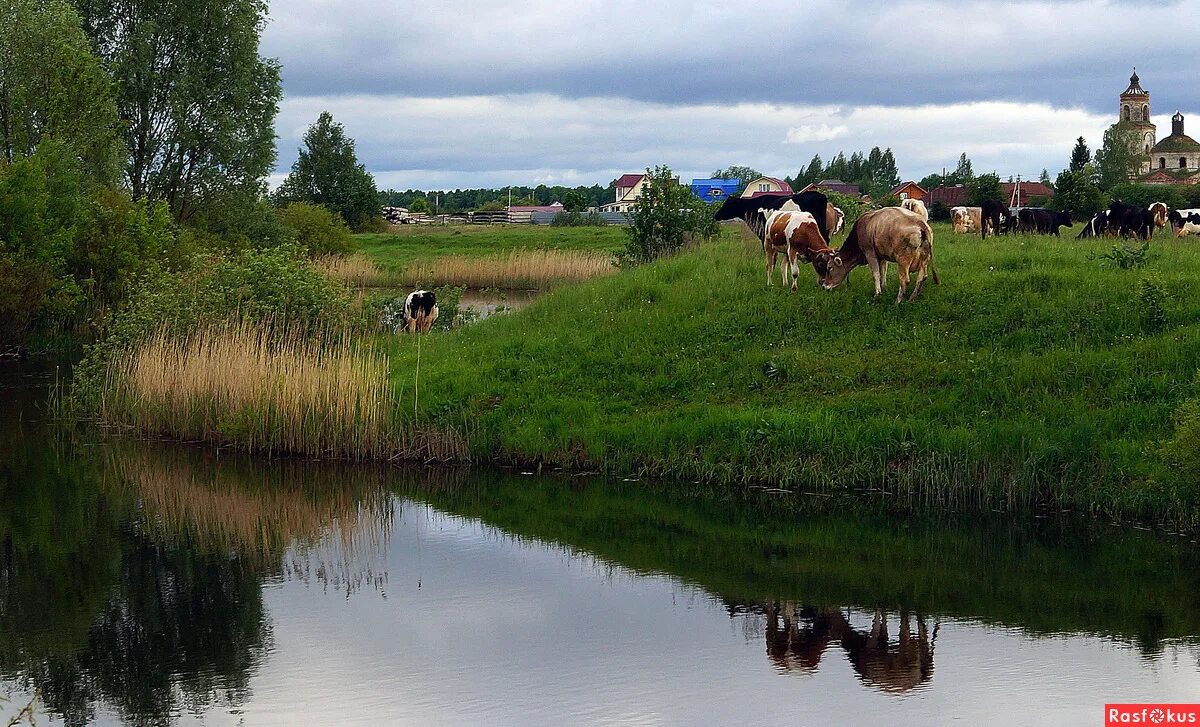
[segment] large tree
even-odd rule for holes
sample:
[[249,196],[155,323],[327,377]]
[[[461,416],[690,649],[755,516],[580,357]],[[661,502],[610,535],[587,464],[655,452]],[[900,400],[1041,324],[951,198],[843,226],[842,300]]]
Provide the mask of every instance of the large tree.
[[335,121],[329,112],[322,112],[316,123],[309,128],[304,137],[305,147],[301,149],[290,174],[277,192],[277,199],[282,202],[304,202],[322,205],[341,215],[352,230],[361,231],[380,216],[379,196],[373,178],[357,160],[354,141],[346,135],[344,127]]
[[280,63],[258,55],[267,9],[265,0],[74,0],[94,45],[117,82],[117,107],[124,123],[129,156],[125,175],[134,196],[166,200],[177,220],[185,220],[208,201],[234,190],[257,195],[261,183],[275,163],[274,122],[281,96]]
[[1123,124],[1116,124],[1108,129],[1105,133],[1102,146],[1095,155],[1099,186],[1103,190],[1107,190],[1130,181],[1139,169],[1142,159],[1140,151],[1140,138],[1134,130]]
[[119,165],[118,121],[111,80],[99,60],[92,52],[78,15],[69,3],[58,0],[43,3],[36,0],[9,0],[0,10],[0,153],[8,163],[31,155],[43,141],[51,139],[68,146],[77,154],[92,177],[104,182],[116,181]]
[[1004,195],[999,176],[994,173],[977,176],[967,183],[968,193],[968,203],[973,206],[977,206],[986,201],[1001,201]]
[[1071,212],[1077,220],[1089,218],[1106,206],[1105,194],[1094,184],[1095,171],[1089,164],[1078,170],[1065,170],[1058,175],[1055,185],[1056,194],[1050,201],[1051,208]]
[[760,172],[748,166],[733,165],[723,170],[717,170],[712,173],[712,178],[730,180],[735,179],[739,181],[739,192],[743,191],[748,185],[753,180],[763,176]]

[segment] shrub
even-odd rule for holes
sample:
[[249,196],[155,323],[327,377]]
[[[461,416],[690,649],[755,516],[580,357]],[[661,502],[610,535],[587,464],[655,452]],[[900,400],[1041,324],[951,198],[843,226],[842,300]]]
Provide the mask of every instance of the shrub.
[[944,203],[939,201],[932,204],[929,210],[930,222],[947,222],[951,221],[951,208]]
[[669,167],[659,166],[653,170],[647,169],[647,179],[638,203],[629,215],[630,223],[626,230],[629,239],[620,259],[627,264],[636,264],[650,261],[677,251],[686,243],[711,238],[718,233],[719,227],[714,218],[714,208],[693,196],[690,188],[680,185],[673,176]]
[[279,213],[282,224],[294,234],[297,243],[312,257],[347,254],[353,249],[354,243],[349,229],[341,218],[321,205],[295,202],[283,208]]
[[551,226],[558,227],[573,227],[606,226],[608,222],[599,213],[593,212],[586,213],[578,211],[565,211],[557,214],[551,222]]
[[1141,246],[1135,247],[1123,244],[1113,245],[1109,251],[1096,256],[1099,259],[1107,261],[1116,267],[1122,269],[1135,269],[1143,267],[1147,262],[1149,247],[1149,242],[1144,242]]
[[1167,295],[1160,284],[1146,278],[1140,284],[1138,299],[1142,328],[1147,334],[1156,334],[1160,332],[1166,327],[1167,319],[1164,303]]

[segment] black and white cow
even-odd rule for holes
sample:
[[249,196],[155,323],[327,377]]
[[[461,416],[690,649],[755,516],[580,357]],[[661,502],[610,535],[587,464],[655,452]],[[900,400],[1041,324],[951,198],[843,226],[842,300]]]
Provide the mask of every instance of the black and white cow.
[[765,216],[760,214],[760,210],[779,210],[790,201],[801,211],[807,212],[813,216],[824,240],[828,243],[830,236],[827,215],[829,207],[827,196],[819,192],[809,191],[795,194],[762,194],[749,198],[737,196],[728,198],[714,216],[717,221],[742,219],[762,241],[765,236]]
[[404,326],[406,331],[410,333],[428,333],[439,315],[439,309],[437,305],[436,296],[432,291],[420,290],[411,293],[406,297],[403,309]]

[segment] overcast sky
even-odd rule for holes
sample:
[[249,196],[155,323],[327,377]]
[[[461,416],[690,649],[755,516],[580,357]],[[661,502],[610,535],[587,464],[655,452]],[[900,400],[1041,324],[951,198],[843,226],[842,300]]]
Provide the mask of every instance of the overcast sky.
[[[892,146],[904,177],[916,178],[954,164],[961,151],[971,156],[976,171],[1028,176],[1065,167],[1074,138],[1084,135],[1094,147],[1116,117],[1117,101],[1135,64],[1151,99],[1160,139],[1170,133],[1170,114],[1200,109],[1197,52],[1189,36],[1200,24],[1200,2],[1143,1],[922,2],[847,0],[685,2],[648,0],[436,0],[273,0],[263,51],[283,62],[285,96],[277,124],[280,176],[291,167],[305,127],[328,109],[358,143],[358,154],[382,189],[475,187],[514,184],[606,184],[620,174],[665,162],[686,179],[732,164],[746,164],[773,175],[793,175],[817,152],[827,161],[837,152]],[[1183,29],[1178,44],[1159,39],[1172,28]]]

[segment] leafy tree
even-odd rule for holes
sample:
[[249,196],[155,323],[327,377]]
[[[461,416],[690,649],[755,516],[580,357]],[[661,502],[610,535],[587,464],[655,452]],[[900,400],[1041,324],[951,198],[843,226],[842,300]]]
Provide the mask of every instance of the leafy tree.
[[347,136],[343,126],[335,121],[329,112],[322,112],[316,123],[309,128],[304,137],[305,147],[301,149],[289,175],[277,192],[276,197],[281,203],[300,202],[322,205],[341,216],[353,231],[364,231],[380,214],[379,196],[373,178],[357,160],[354,141]]
[[967,183],[968,193],[968,203],[973,206],[977,206],[986,201],[1002,201],[1003,191],[999,177],[995,172],[975,177]]
[[312,257],[343,255],[350,252],[355,246],[349,230],[341,218],[324,207],[306,203],[292,203],[280,210],[280,217],[283,225],[293,231],[298,244]]
[[1049,206],[1053,209],[1071,212],[1078,219],[1089,218],[1107,206],[1106,197],[1093,181],[1094,171],[1089,164],[1079,171],[1065,170],[1059,174],[1055,183],[1055,196],[1049,201]]
[[689,241],[711,238],[717,234],[718,228],[714,218],[714,209],[691,194],[690,189],[678,183],[668,166],[660,166],[645,170],[648,176],[637,204],[629,214],[630,223],[626,229],[629,238],[622,259],[629,264],[644,263],[675,252]]
[[1140,165],[1142,158],[1139,147],[1140,139],[1132,129],[1122,124],[1112,125],[1105,133],[1102,148],[1097,151],[1095,156],[1099,187],[1103,190],[1108,190],[1121,184],[1127,183],[1132,179]]
[[759,171],[747,166],[739,166],[735,165],[722,170],[713,171],[712,177],[718,179],[737,179],[739,182],[739,193],[745,189],[751,181],[763,176]]
[[265,0],[74,0],[97,53],[104,59],[117,84],[117,108],[124,125],[128,159],[125,173],[133,196],[167,201],[177,220],[183,221],[220,194],[235,190],[254,196],[275,162],[274,121],[281,95],[279,62],[259,56],[259,45],[268,7]]
[[565,211],[582,212],[588,207],[588,202],[586,196],[583,191],[576,189],[572,189],[564,193],[562,197],[562,201]]
[[36,0],[10,0],[0,11],[0,152],[7,163],[31,155],[43,140],[52,139],[70,146],[84,162],[84,169],[92,178],[105,182],[117,181],[120,162],[119,128],[112,81],[92,51],[78,15],[69,3],[58,0],[43,3]]
[[1084,137],[1080,136],[1077,140],[1075,145],[1072,151],[1069,166],[1069,170],[1073,172],[1078,172],[1083,170],[1092,160],[1091,153]]
[[419,197],[412,202],[409,206],[410,212],[416,214],[429,214],[432,210],[427,198]]
[[964,151],[960,156],[957,166],[953,174],[954,180],[954,184],[966,184],[975,179],[971,161]]

